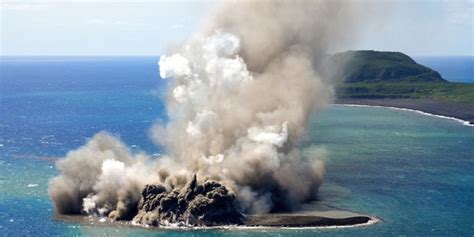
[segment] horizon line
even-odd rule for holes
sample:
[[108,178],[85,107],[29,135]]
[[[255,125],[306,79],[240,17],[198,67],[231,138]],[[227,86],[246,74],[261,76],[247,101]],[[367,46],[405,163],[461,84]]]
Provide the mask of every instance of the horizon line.
[[[152,55],[154,54],[133,55],[0,55],[0,58],[15,57],[45,57],[43,58],[50,57],[160,57],[166,53],[162,53],[164,54]],[[411,55],[404,53],[405,54],[411,57],[474,57],[474,55],[422,55]],[[382,52],[395,52],[393,51],[379,51]],[[357,50],[352,50],[355,51],[359,51]]]

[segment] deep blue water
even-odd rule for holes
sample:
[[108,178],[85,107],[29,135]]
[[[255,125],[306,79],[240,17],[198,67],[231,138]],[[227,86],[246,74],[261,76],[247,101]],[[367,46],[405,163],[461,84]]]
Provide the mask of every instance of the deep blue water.
[[158,78],[157,58],[147,57],[123,58],[82,58],[1,58],[0,71],[0,236],[101,235],[126,236],[132,235],[155,236],[303,236],[326,235],[350,236],[357,235],[385,236],[390,235],[425,236],[472,236],[474,232],[474,127],[467,127],[458,122],[409,112],[389,109],[332,106],[312,119],[308,132],[301,142],[302,146],[318,145],[326,148],[328,152],[326,179],[321,189],[319,202],[380,217],[384,221],[375,225],[354,228],[290,230],[280,229],[254,230],[233,230],[153,231],[134,228],[104,228],[59,222],[52,219],[52,207],[47,195],[47,183],[57,172],[54,167],[54,162],[70,150],[82,145],[98,131],[107,130],[121,137],[134,150],[143,150],[149,153],[161,152],[148,138],[148,130],[155,120],[166,120],[163,97],[167,82]]
[[429,67],[439,72],[446,80],[454,82],[463,82],[474,83],[474,57],[470,56],[447,56],[441,57],[431,56],[429,57],[416,57],[414,58],[417,62],[421,64]]
[[[165,81],[160,79],[156,64],[157,58],[145,58],[141,57],[127,58],[95,58],[80,57],[74,58],[7,58],[0,64],[1,76],[0,85],[2,105],[0,109],[0,126],[1,132],[0,143],[4,145],[4,152],[24,155],[29,154],[37,156],[54,156],[63,155],[67,151],[84,143],[85,139],[104,129],[113,133],[117,133],[129,144],[148,151],[155,149],[149,140],[147,132],[150,124],[156,119],[164,119],[165,109],[161,97],[166,86]],[[134,143],[140,140],[140,144]],[[6,138],[16,138],[11,140]]]

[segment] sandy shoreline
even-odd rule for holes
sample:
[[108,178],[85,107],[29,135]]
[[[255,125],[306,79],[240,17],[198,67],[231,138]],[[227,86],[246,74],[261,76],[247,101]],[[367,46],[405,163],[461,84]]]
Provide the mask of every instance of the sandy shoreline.
[[370,222],[373,218],[366,216],[354,216],[342,218],[332,218],[320,216],[312,215],[297,215],[291,214],[287,215],[283,214],[268,214],[266,215],[258,215],[248,216],[246,221],[245,226],[264,227],[319,227],[342,226],[353,226],[357,225],[366,224]]
[[245,223],[242,225],[198,227],[189,227],[177,224],[166,226],[154,227],[138,225],[133,224],[129,221],[115,221],[105,218],[81,215],[55,215],[54,219],[58,221],[101,227],[127,227],[134,228],[163,229],[183,229],[183,230],[199,228],[219,229],[240,228],[300,228],[323,227],[347,227],[373,224],[380,221],[376,218],[359,214],[336,217],[330,217],[306,214],[293,214],[276,214],[254,215],[247,215]]
[[419,111],[428,114],[446,118],[456,119],[466,125],[474,126],[474,106],[465,104],[442,101],[437,100],[425,99],[337,99],[334,104],[353,105],[378,106],[389,107]]

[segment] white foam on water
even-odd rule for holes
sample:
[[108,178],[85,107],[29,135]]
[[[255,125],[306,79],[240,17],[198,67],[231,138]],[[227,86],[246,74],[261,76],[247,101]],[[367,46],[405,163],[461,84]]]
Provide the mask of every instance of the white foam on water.
[[27,187],[31,188],[32,187],[38,187],[38,184],[28,184]]
[[414,112],[420,114],[429,116],[434,117],[445,119],[453,120],[459,122],[464,125],[467,126],[474,127],[474,124],[470,124],[469,121],[467,121],[453,117],[446,116],[433,114],[418,110],[405,108],[401,108],[389,106],[369,105],[349,104],[332,104],[335,105],[345,106],[354,107],[366,107],[385,108],[392,109],[396,110]]
[[171,230],[232,230],[274,230],[278,229],[297,230],[325,229],[331,229],[350,228],[367,226],[375,224],[381,222],[381,219],[374,217],[370,217],[369,221],[365,223],[350,225],[343,225],[321,226],[299,227],[292,227],[270,226],[256,226],[234,225],[210,226],[195,226],[187,225],[184,223],[165,223],[157,227],[153,226],[145,225],[134,222],[129,222],[134,226],[146,228],[166,229]]
[[274,226],[276,227],[262,226],[228,226],[218,227],[216,228],[229,229],[244,229],[265,230],[283,229],[292,230],[301,230],[322,229],[332,229],[349,228],[360,227],[372,225],[380,222],[381,220],[377,218],[373,217],[371,217],[371,218],[368,222],[359,224],[349,225],[340,225],[322,226],[290,227],[282,227]]

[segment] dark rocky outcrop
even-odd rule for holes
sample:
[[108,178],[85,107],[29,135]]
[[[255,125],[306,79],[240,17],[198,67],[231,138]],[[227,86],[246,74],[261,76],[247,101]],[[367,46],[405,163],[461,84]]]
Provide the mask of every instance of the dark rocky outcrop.
[[199,185],[195,175],[192,180],[181,189],[177,188],[168,192],[162,185],[147,185],[142,192],[142,198],[138,206],[139,210],[138,214],[134,217],[133,221],[140,224],[156,226],[172,223],[185,225],[202,226],[202,225],[209,226],[235,224],[243,224],[245,219],[243,215],[238,210],[238,206],[235,199],[235,195],[227,190],[227,188],[221,184],[214,181],[207,181]]

